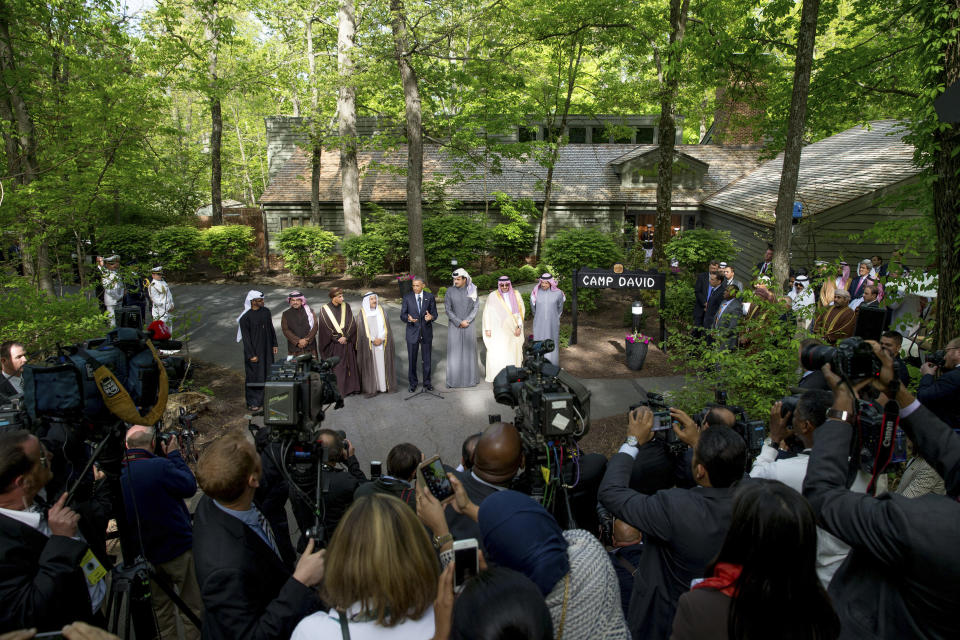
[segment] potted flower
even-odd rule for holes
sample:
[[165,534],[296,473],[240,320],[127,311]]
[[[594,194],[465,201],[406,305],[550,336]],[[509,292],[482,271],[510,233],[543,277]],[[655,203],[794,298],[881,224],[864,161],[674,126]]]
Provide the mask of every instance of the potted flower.
[[634,332],[626,334],[625,340],[626,356],[626,363],[629,369],[634,370],[641,370],[647,355],[651,338],[635,330]]
[[401,298],[407,293],[412,291],[412,282],[415,277],[411,274],[406,274],[404,275],[398,275],[397,279],[400,291],[400,296]]

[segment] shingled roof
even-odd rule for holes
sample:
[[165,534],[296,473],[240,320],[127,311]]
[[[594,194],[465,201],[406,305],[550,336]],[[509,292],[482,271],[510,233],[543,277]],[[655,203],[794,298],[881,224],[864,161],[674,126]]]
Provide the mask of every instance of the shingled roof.
[[[656,198],[656,185],[645,184],[622,188],[620,178],[610,163],[628,154],[635,157],[656,149],[656,145],[570,144],[562,148],[554,173],[552,200],[566,203],[628,202],[654,205]],[[426,145],[424,151],[424,182],[449,180],[445,192],[449,198],[467,202],[483,202],[495,191],[502,191],[514,198],[542,199],[546,169],[532,160],[522,161],[502,158],[502,172],[498,174],[459,170],[457,162],[449,153],[435,145]],[[677,151],[688,155],[708,166],[701,189],[674,188],[673,204],[699,204],[703,199],[759,165],[757,150],[706,145],[677,145]],[[405,176],[406,146],[393,151],[366,150],[357,154],[360,167],[360,200],[367,202],[404,202],[406,197]],[[271,181],[260,200],[263,205],[310,203],[310,166],[308,152],[298,148]],[[322,156],[319,197],[321,202],[342,202],[338,150],[325,150]],[[455,179],[462,173],[463,180]]]
[[[893,120],[869,122],[869,127],[857,126],[804,147],[802,151],[796,199],[803,204],[804,215],[812,215],[917,175],[919,171],[913,163],[914,148],[901,139],[906,132],[904,124]],[[783,160],[783,153],[774,158],[705,199],[704,204],[723,211],[765,222],[774,222]]]

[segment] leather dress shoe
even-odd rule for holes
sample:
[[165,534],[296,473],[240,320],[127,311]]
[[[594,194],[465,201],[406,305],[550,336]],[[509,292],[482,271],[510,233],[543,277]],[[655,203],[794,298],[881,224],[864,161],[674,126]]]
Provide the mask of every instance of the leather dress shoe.
[[434,389],[435,388],[431,385],[433,384],[425,383],[423,386],[425,390],[429,391],[433,391]]
[[417,385],[415,384],[413,384],[409,386],[409,390],[411,393],[416,391],[417,387]]

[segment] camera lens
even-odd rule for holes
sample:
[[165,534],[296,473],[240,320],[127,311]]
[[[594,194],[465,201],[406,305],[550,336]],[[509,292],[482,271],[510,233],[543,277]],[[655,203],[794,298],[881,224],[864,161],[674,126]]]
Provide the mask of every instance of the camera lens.
[[821,369],[824,365],[833,362],[836,352],[836,348],[826,345],[809,345],[801,351],[800,360],[803,367],[807,370],[813,371]]

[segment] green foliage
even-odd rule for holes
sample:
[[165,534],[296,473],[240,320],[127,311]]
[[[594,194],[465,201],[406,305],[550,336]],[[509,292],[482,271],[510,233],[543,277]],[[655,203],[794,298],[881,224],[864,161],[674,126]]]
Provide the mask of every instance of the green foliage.
[[568,348],[572,332],[572,326],[568,324],[561,324],[559,328],[559,348]]
[[[581,267],[609,268],[614,264],[622,261],[623,257],[616,241],[609,235],[593,229],[581,228],[564,230],[546,242],[543,247],[542,258],[556,269],[550,272],[557,278],[559,286],[570,300],[572,290],[571,281],[573,270]],[[586,311],[596,309],[597,291],[580,289],[578,293],[579,310]]]
[[387,243],[383,236],[371,233],[367,233],[359,236],[348,237],[341,243],[341,248],[350,263],[347,269],[349,275],[359,278],[364,287],[373,282],[375,276],[383,271],[385,267],[385,257],[387,250]]
[[536,281],[539,277],[536,270],[528,265],[521,266],[523,267],[504,268],[498,269],[489,274],[481,274],[473,277],[473,283],[477,286],[480,291],[497,289],[498,278],[504,275],[509,277],[514,286],[521,284]]
[[527,315],[529,317],[532,308],[531,301],[531,293],[521,293],[521,297],[525,306]]
[[151,241],[154,250],[157,254],[157,261],[166,271],[181,272],[186,271],[190,266],[198,253],[203,249],[204,243],[201,233],[196,227],[188,226],[169,226],[159,230],[153,234]]
[[537,269],[529,265],[522,265],[519,269],[519,282],[531,282],[539,279],[541,273],[545,273],[542,271],[538,272]]
[[796,327],[792,321],[780,322],[779,317],[783,310],[776,305],[759,299],[748,292],[742,298],[760,306],[760,311],[741,322],[740,339],[749,338],[750,345],[731,351],[705,345],[705,340],[694,339],[685,331],[668,332],[667,346],[668,360],[687,370],[685,385],[674,394],[673,403],[688,412],[698,410],[713,399],[715,388],[727,390],[730,404],[743,407],[751,419],[766,419],[772,404],[784,396],[788,387],[796,382],[798,343],[795,337]]
[[479,220],[471,216],[456,213],[433,216],[425,219],[423,223],[424,246],[428,273],[434,278],[447,281],[452,270],[451,260],[456,259],[458,264],[465,265],[476,259],[479,254],[486,248],[487,231]]
[[[676,277],[678,278],[668,277],[666,282],[665,303],[665,309],[659,309],[669,333],[687,331],[692,321],[692,313],[695,302],[695,291],[693,282],[690,278]],[[651,301],[659,308],[660,298],[657,294]]]
[[[0,297],[5,301],[0,306],[0,341],[15,340],[23,343],[28,354],[52,355],[58,344],[67,345],[103,335],[109,330],[105,315],[101,313],[96,298],[82,293],[52,297],[39,292],[28,279],[15,277],[0,285]],[[31,361],[35,363],[40,359],[31,355]]]
[[491,249],[501,264],[509,264],[521,261],[531,252],[536,235],[536,230],[530,221],[538,218],[538,214],[535,204],[529,199],[512,200],[508,195],[502,192],[493,192],[496,203],[502,216],[507,218],[508,222],[498,224],[489,232]]
[[233,274],[250,269],[254,261],[254,233],[251,227],[244,225],[225,225],[212,227],[203,231],[202,235],[205,247],[210,253],[209,262],[226,274]]
[[447,292],[447,287],[439,287],[437,291],[436,296],[438,299],[442,300],[445,298],[446,290]]
[[282,253],[286,268],[296,275],[306,277],[321,273],[329,261],[332,251],[336,246],[338,239],[336,235],[319,227],[313,226],[294,226],[283,229],[277,238],[277,243]]
[[385,248],[384,259],[391,272],[396,272],[406,267],[409,260],[409,240],[406,216],[388,211],[373,203],[368,203],[369,212],[364,223],[364,234],[378,236],[383,239]]
[[127,264],[133,261],[143,265],[149,265],[151,261],[150,254],[154,249],[151,230],[141,225],[128,224],[124,225],[105,226],[98,229],[97,254],[106,257],[112,254],[120,255],[121,264]]
[[722,261],[731,262],[740,251],[735,247],[729,231],[708,229],[688,229],[677,234],[665,245],[665,252],[668,257],[679,262],[680,267],[687,271],[694,272],[701,272],[706,270],[710,260],[715,259]]

